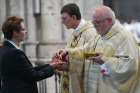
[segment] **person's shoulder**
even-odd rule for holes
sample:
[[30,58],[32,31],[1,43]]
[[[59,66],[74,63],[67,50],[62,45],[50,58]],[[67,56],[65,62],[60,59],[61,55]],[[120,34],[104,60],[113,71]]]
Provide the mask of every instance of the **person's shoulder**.
[[21,57],[25,57],[25,53],[19,49],[13,48],[11,48],[7,53],[6,51],[4,55],[7,57],[12,58],[10,59],[15,59]]
[[18,49],[14,49],[11,51],[15,54],[24,54],[24,52],[22,50]]
[[5,48],[6,54],[8,54],[10,56],[11,55],[12,56],[23,55],[24,53],[22,50],[14,48]]
[[85,28],[88,28],[86,30],[90,32],[90,31],[94,33],[96,32],[96,30],[93,23],[91,21],[87,20],[85,22],[85,26],[84,24]]
[[86,22],[88,23],[84,25],[86,25],[85,30],[83,34],[84,35],[95,36],[97,33],[95,28],[91,22],[89,21]]

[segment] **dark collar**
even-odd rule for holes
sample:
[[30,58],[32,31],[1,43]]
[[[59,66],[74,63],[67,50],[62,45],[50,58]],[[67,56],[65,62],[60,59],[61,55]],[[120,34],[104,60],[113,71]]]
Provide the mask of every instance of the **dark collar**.
[[9,47],[14,48],[16,47],[9,42],[10,41],[5,40],[3,43],[3,45]]

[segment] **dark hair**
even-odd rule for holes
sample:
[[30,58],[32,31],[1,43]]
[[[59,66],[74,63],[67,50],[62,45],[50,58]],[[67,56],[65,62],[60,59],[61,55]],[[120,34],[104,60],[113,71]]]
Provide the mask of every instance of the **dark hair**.
[[11,16],[10,18],[9,16],[3,24],[2,27],[2,31],[4,35],[4,38],[9,39],[9,40],[12,39],[13,33],[14,31],[18,31],[17,32],[21,30],[21,22],[23,22],[23,19],[19,17],[15,16]]
[[75,15],[78,20],[82,19],[81,18],[81,14],[78,6],[74,3],[69,3],[71,4],[68,4],[62,7],[61,11],[61,15],[63,13],[68,13],[70,16]]

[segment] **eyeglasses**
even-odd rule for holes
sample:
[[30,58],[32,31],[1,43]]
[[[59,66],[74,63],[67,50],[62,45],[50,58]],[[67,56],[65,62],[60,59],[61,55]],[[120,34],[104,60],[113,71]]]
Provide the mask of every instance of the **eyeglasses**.
[[60,18],[63,20],[66,20],[68,18],[64,16]]
[[97,20],[93,20],[92,23],[96,26],[97,26],[103,23],[108,19],[106,18],[107,19]]

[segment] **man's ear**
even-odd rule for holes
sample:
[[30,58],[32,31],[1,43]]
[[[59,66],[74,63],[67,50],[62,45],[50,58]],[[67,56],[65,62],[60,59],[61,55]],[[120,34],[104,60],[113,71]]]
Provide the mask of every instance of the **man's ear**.
[[75,20],[77,20],[77,17],[74,15],[72,15],[72,18]]
[[110,22],[112,22],[112,18],[110,18],[106,19]]

